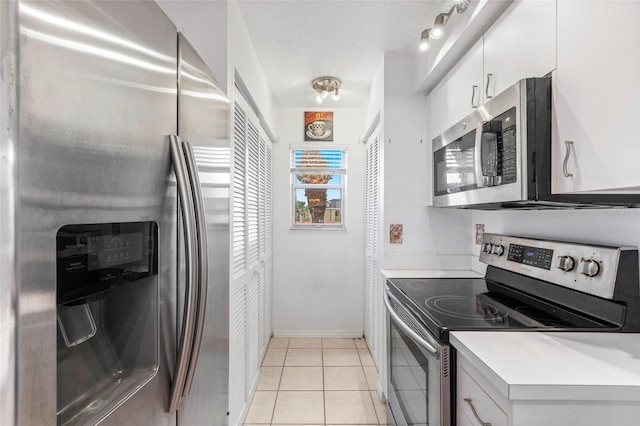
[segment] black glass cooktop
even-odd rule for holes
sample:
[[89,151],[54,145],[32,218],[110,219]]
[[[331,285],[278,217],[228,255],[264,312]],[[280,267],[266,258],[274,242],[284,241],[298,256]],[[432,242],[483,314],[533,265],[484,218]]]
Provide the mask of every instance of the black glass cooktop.
[[387,281],[390,292],[414,312],[434,335],[444,342],[448,341],[449,331],[506,329],[507,330],[553,330],[563,329],[574,330],[615,328],[614,325],[557,306],[550,302],[520,294],[505,286],[487,281],[484,279],[460,278],[407,279],[398,278]]

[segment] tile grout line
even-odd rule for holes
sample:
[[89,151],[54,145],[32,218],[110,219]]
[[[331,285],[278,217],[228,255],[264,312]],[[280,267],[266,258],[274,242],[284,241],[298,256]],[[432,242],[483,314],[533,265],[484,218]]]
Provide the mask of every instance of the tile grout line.
[[[376,403],[373,399],[373,397],[371,393],[371,389],[369,388],[369,384],[364,366],[362,359],[360,355],[360,349],[365,349],[363,348],[358,348],[356,345],[356,348],[363,372],[365,379],[366,384],[367,392],[372,403],[372,407],[377,420],[377,425],[382,425],[380,418],[378,414],[378,410],[376,408]],[[366,350],[367,348],[367,352],[370,356],[370,350],[367,345]]]
[[323,410],[324,420],[323,424],[326,426],[327,424],[327,418],[326,399],[325,378],[325,374],[324,351],[324,342],[322,338],[321,339],[321,350],[322,378],[322,388],[323,406]]
[[286,357],[288,353],[288,350],[290,339],[287,342],[287,346],[285,349],[285,356],[282,363],[282,368],[276,392],[276,399],[275,399],[269,424],[271,425],[273,422],[277,403],[280,390],[280,387],[282,379],[284,372],[284,365],[286,361]]
[[[365,376],[365,380],[367,392],[372,403],[372,407],[374,411],[374,414],[376,417],[378,425],[381,425],[379,416],[377,411],[375,402],[371,393],[367,376],[362,359],[360,355],[360,349],[362,348],[356,348],[361,363],[361,367],[364,375]],[[370,355],[370,351],[367,345],[367,350]]]

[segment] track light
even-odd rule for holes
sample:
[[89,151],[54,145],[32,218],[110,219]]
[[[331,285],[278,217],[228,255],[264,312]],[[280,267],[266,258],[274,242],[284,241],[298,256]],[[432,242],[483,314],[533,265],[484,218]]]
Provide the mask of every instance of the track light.
[[419,47],[420,51],[426,51],[428,48],[430,39],[439,39],[443,37],[447,23],[451,16],[454,10],[461,14],[465,12],[470,4],[470,0],[454,0],[453,4],[448,12],[438,14],[435,19],[433,27],[422,31]]
[[425,51],[428,49],[429,45],[429,37],[431,29],[426,29],[421,33],[421,37],[419,46],[419,50],[421,51]]
[[456,0],[455,3],[456,11],[461,14],[465,12],[468,7],[470,3],[470,0]]
[[441,38],[444,34],[444,27],[450,15],[445,13],[441,13],[436,16],[433,28],[430,34],[431,38],[436,39]]
[[333,100],[338,100],[340,96],[339,93],[339,89],[341,85],[341,81],[337,77],[324,76],[316,79],[312,81],[312,86],[317,93],[316,98],[316,102],[320,104],[328,95],[331,91]]

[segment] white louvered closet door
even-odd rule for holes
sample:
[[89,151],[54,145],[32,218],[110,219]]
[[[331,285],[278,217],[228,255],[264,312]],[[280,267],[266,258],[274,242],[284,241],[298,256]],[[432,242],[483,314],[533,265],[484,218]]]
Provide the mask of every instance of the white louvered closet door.
[[260,179],[261,183],[260,188],[260,229],[259,240],[261,263],[262,316],[264,318],[263,327],[261,331],[263,346],[260,353],[264,353],[272,332],[272,324],[271,320],[272,314],[272,289],[273,285],[272,274],[272,243],[273,245],[272,232],[272,162],[273,144],[265,137],[261,135],[260,142]]
[[380,198],[381,148],[379,138],[379,130],[375,129],[366,146],[365,185],[365,250],[366,272],[365,317],[365,337],[373,358],[378,362],[379,314],[378,304],[379,268],[378,263],[381,208]]
[[261,361],[264,355],[271,332],[271,243],[272,216],[271,211],[271,171],[272,145],[262,129],[256,116],[240,93],[236,90],[236,101],[234,107],[233,152],[233,223],[232,260],[230,348],[231,367],[230,374],[230,426],[241,424],[258,381]]
[[247,294],[247,364],[246,369],[247,389],[251,392],[258,377],[261,356],[260,347],[261,339],[260,330],[262,322],[260,312],[261,299],[260,290],[259,245],[259,197],[260,187],[259,165],[260,161],[259,154],[259,128],[249,120],[247,127],[247,179],[247,267],[250,275],[246,290]]
[[245,320],[246,304],[245,291],[243,289],[232,296],[231,304],[230,339],[229,400],[229,425],[236,425],[240,424],[242,414],[247,404],[247,396],[246,377],[245,373],[247,361],[246,360],[246,332],[247,324]]
[[233,127],[233,174],[232,239],[230,310],[230,340],[229,407],[230,425],[236,425],[240,423],[247,404],[246,366],[247,362],[246,355],[247,351],[246,336],[247,323],[246,318],[246,297],[244,281],[247,274],[246,237],[246,175],[247,117],[246,108],[237,102],[234,106]]

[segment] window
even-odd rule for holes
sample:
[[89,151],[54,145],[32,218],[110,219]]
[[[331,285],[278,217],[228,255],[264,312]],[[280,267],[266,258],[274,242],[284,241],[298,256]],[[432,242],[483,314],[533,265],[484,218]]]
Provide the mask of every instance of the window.
[[292,216],[293,229],[344,229],[345,217],[346,150],[346,146],[321,143],[306,143],[302,145],[292,145],[290,154],[292,193]]

